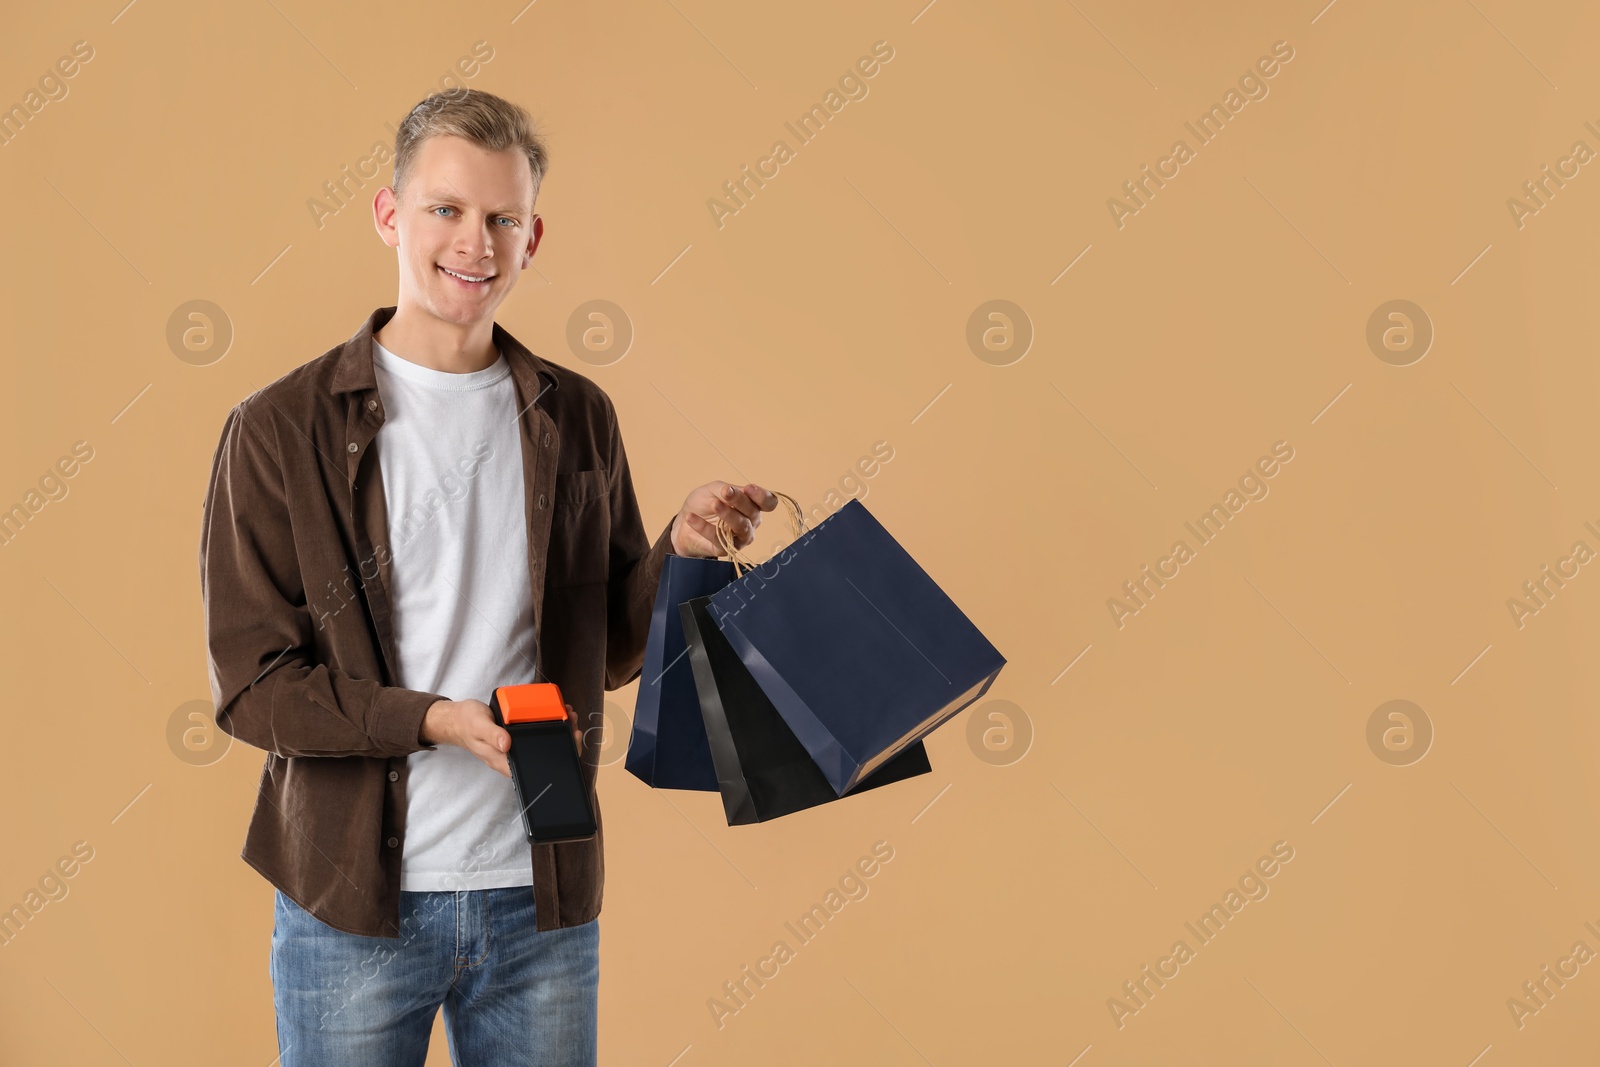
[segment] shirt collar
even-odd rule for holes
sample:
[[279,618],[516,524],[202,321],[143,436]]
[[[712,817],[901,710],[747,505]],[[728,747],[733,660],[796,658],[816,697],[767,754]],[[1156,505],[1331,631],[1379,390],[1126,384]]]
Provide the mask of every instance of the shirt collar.
[[[376,308],[356,333],[343,344],[331,384],[331,392],[336,395],[376,388],[373,346],[373,337],[396,313],[396,306]],[[493,342],[509,363],[515,376],[526,386],[542,378],[529,394],[537,397],[558,385],[556,378],[547,365],[496,322],[493,326]]]

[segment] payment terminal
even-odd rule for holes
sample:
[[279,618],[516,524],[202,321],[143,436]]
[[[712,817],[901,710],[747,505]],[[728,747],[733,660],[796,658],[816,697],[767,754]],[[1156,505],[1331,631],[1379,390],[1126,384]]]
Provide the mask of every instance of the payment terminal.
[[597,830],[588,790],[585,785],[574,730],[574,718],[555,683],[534,683],[497,687],[489,704],[496,723],[506,729],[512,739],[507,757],[526,835],[531,842],[540,844],[593,839]]

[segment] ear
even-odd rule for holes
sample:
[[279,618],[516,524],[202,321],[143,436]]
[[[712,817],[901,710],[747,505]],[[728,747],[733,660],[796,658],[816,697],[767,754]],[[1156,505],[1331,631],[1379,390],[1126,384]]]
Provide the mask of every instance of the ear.
[[398,248],[399,238],[396,222],[397,208],[397,198],[392,188],[386,186],[380,189],[374,197],[373,206],[374,225],[380,236],[389,247]]
[[522,266],[525,270],[530,264],[542,237],[544,230],[543,220],[536,212],[532,217],[532,237],[526,250]]

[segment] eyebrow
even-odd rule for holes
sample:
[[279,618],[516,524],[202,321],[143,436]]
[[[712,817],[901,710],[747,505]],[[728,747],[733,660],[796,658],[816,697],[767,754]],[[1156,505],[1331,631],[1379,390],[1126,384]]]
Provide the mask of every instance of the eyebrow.
[[[452,193],[443,191],[432,191],[424,194],[424,200],[447,203],[455,205],[466,205],[466,201]],[[525,211],[516,207],[494,209],[491,214],[516,215],[522,215]]]

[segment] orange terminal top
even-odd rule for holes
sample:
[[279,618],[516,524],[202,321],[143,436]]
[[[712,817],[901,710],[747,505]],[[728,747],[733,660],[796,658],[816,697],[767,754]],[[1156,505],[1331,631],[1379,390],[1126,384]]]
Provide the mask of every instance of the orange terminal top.
[[506,724],[560,720],[566,718],[567,712],[558,686],[553,683],[531,683],[518,685],[497,687],[496,694],[503,719]]

